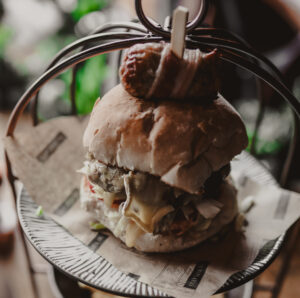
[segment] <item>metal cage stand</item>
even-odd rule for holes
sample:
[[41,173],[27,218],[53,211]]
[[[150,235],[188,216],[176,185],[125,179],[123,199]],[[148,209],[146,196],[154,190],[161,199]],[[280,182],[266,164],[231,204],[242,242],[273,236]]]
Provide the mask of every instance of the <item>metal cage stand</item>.
[[[90,35],[74,42],[61,50],[53,59],[46,70],[26,91],[20,99],[11,114],[5,136],[13,137],[15,129],[19,119],[27,105],[32,101],[32,119],[34,125],[38,125],[39,121],[37,114],[38,104],[38,94],[42,86],[65,70],[72,68],[72,81],[70,86],[71,102],[71,114],[76,115],[76,106],[75,81],[79,64],[95,56],[116,51],[121,51],[137,43],[159,42],[164,41],[169,42],[171,34],[171,28],[164,28],[144,15],[142,4],[142,0],[135,0],[136,11],[140,24],[132,22],[120,23],[110,23],[95,29]],[[282,96],[294,112],[295,123],[293,136],[285,163],[280,182],[284,186],[288,176],[290,166],[295,152],[295,148],[299,134],[300,103],[288,89],[280,72],[271,62],[252,48],[239,37],[223,29],[200,27],[208,11],[208,0],[202,0],[200,9],[195,19],[188,23],[186,29],[186,47],[192,49],[198,48],[203,51],[209,51],[216,48],[220,54],[220,58],[226,63],[231,63],[248,71],[256,76],[258,87],[261,79]],[[299,230],[295,228],[290,238],[284,264],[279,273],[276,286],[272,290],[273,298],[277,297],[290,263],[292,252]],[[13,174],[10,162],[6,151],[5,156],[7,168],[7,176],[16,201],[16,191],[14,183],[17,178]],[[30,272],[33,272],[28,251],[23,233],[21,232]],[[36,284],[33,276],[31,273],[31,281],[36,298],[38,294]],[[258,114],[255,136],[260,125],[261,110]],[[119,31],[109,32],[114,29],[119,29]]]

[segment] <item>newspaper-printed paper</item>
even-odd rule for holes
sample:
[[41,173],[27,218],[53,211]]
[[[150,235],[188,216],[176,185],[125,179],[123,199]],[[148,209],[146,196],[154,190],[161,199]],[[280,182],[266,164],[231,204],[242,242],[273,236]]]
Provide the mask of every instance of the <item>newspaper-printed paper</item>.
[[68,117],[60,117],[42,124],[21,135],[16,134],[14,138],[6,138],[6,147],[15,174],[24,184],[26,189],[35,201],[60,224],[85,244],[105,258],[123,272],[133,274],[141,281],[151,285],[174,297],[209,297],[224,284],[233,273],[246,268],[256,257],[260,248],[268,241],[276,238],[289,228],[300,217],[300,195],[273,186],[261,185],[249,179],[245,173],[232,171],[232,175],[238,187],[240,202],[252,196],[254,205],[246,215],[247,223],[244,233],[232,232],[217,242],[208,242],[183,252],[164,254],[147,254],[138,252],[133,249],[129,249],[122,243],[108,233],[96,233],[91,231],[89,225],[92,217],[80,208],[79,188],[81,176],[75,171],[81,168],[84,160],[85,150],[82,145],[82,137],[88,118]]

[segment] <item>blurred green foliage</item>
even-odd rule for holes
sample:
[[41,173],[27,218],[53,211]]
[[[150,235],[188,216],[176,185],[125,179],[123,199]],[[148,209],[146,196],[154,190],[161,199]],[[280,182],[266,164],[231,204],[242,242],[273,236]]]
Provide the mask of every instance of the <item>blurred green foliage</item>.
[[108,4],[108,0],[77,0],[77,5],[75,9],[73,10],[71,14],[74,20],[77,21],[82,17],[87,14],[91,12],[103,9]]
[[[27,67],[33,62],[41,66],[41,69],[45,69],[56,54],[63,48],[73,42],[78,38],[75,34],[74,29],[78,21],[84,16],[94,11],[99,11],[103,9],[109,4],[109,0],[77,0],[77,4],[73,11],[66,13],[60,10],[59,5],[57,5],[58,12],[60,11],[63,18],[63,22],[60,28],[53,34],[46,36],[37,43],[27,50],[28,55],[24,55],[23,60],[13,59],[10,57],[5,57],[5,51],[13,37],[14,33],[11,28],[0,23],[0,60],[5,61],[14,68],[14,70],[25,78],[27,82],[35,78],[37,75],[34,68]],[[100,55],[92,58],[81,64],[76,76],[76,101],[79,114],[87,114],[92,110],[94,103],[99,96],[102,85],[107,73],[106,55]],[[61,95],[57,95],[57,100],[63,100],[70,103],[70,94],[69,90],[71,82],[71,69],[56,77],[65,84],[64,90]],[[51,108],[59,113],[64,113],[65,111],[60,109],[54,104]],[[43,115],[39,114],[40,118],[47,119],[47,115]],[[7,77],[6,73],[2,73],[2,76]],[[75,54],[76,52],[71,53],[71,55]],[[62,60],[67,59],[65,56]],[[41,102],[44,100],[41,98]]]
[[57,34],[50,36],[40,42],[39,43],[36,49],[37,53],[42,60],[46,63],[50,61],[62,48],[75,41],[76,39],[75,35],[70,33],[69,34],[65,34],[61,35]]
[[[259,136],[256,137],[255,147],[255,151],[257,156],[262,156],[272,154],[277,154],[284,147],[284,143],[279,140],[267,141],[263,139],[259,138]],[[254,132],[247,129],[248,141],[248,147],[247,145],[246,151],[250,152],[250,149],[253,139]]]
[[[101,87],[106,76],[107,72],[106,55],[101,55],[92,58],[81,64],[76,77],[76,104],[78,115],[86,114],[90,113],[96,100],[101,92]],[[104,8],[108,5],[108,0],[77,0],[77,4],[76,8],[72,11],[71,16],[73,17],[74,21],[78,21],[82,17],[90,12],[102,10]],[[71,83],[71,70],[61,76],[62,80],[66,83],[66,87],[65,91],[63,95],[63,99],[68,100],[70,99],[70,92],[69,87]]]
[[0,24],[0,58],[4,58],[3,57],[5,53],[5,50],[6,46],[11,38],[12,38],[13,34],[13,33],[12,29],[2,24]]
[[[107,74],[106,55],[100,55],[92,58],[81,64],[76,77],[76,103],[78,114],[86,114],[90,113],[96,100],[99,96],[103,82]],[[38,48],[40,55],[45,62],[49,62],[54,56],[58,52],[64,47],[76,40],[75,34],[72,34],[73,28],[72,28],[70,33],[66,34],[61,32],[49,37],[42,42],[40,44]],[[70,13],[76,22],[83,16],[93,11],[97,11],[104,8],[107,4],[108,1],[102,0],[78,0],[75,10]],[[60,75],[58,78],[64,82],[65,86],[65,90],[61,98],[69,103],[70,100],[71,70],[68,70]]]
[[[90,113],[96,100],[101,92],[102,83],[106,76],[107,72],[106,59],[106,55],[100,55],[86,61],[85,64],[80,67],[77,73],[76,80],[76,105],[78,113],[81,115]],[[70,101],[70,91],[69,87],[71,84],[71,69],[61,75],[61,79],[65,82],[66,89],[63,95],[63,99]]]

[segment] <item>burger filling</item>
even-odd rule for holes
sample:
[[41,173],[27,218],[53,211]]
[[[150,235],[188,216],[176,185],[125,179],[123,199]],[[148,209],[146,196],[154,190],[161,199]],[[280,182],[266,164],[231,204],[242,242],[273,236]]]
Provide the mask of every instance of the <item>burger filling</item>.
[[162,182],[159,178],[149,174],[136,171],[131,171],[106,165],[102,163],[90,156],[89,160],[84,162],[84,166],[80,172],[85,175],[85,182],[90,190],[90,195],[93,200],[102,200],[107,207],[112,208],[119,212],[131,222],[130,229],[135,231],[134,234],[138,234],[142,231],[154,234],[171,235],[182,235],[192,227],[200,231],[208,229],[212,220],[221,210],[223,206],[217,199],[218,195],[219,187],[222,182],[230,172],[230,164],[226,165],[218,171],[213,173],[204,185],[200,195],[192,195],[177,188],[172,187]]

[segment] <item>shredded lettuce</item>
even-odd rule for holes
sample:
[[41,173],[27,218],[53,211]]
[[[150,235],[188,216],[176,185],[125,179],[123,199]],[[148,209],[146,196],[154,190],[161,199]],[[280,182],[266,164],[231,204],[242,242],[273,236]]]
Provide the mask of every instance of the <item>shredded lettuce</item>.
[[100,231],[98,230],[106,229],[106,227],[102,224],[99,222],[91,222],[90,224],[90,228],[95,231]]
[[41,217],[44,215],[44,211],[42,206],[38,206],[37,210],[36,208],[36,214],[35,212],[36,216]]

